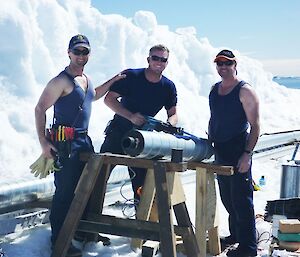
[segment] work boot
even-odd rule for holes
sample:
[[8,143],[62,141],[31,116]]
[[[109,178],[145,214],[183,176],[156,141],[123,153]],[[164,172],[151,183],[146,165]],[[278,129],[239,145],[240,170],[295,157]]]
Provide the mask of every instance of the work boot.
[[105,247],[111,244],[110,240],[108,237],[102,236],[98,233],[90,233],[86,232],[76,231],[76,232],[73,238],[77,241],[82,243],[85,244],[89,242],[96,242],[96,243],[101,241]]
[[237,241],[234,237],[230,235],[231,236],[223,237],[220,238],[221,248],[222,251],[226,249],[228,247],[237,243]]
[[257,256],[257,252],[253,250],[248,250],[242,249],[238,247],[236,249],[230,250],[226,253],[227,257],[253,257]]

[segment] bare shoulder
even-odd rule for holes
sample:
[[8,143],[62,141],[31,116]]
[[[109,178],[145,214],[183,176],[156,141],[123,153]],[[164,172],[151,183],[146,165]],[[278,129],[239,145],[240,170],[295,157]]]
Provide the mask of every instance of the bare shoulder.
[[47,85],[47,86],[56,87],[64,87],[69,84],[70,84],[69,80],[67,76],[63,74],[60,74],[50,80]]
[[253,94],[257,94],[255,92],[255,90],[249,83],[245,83],[241,88],[240,93],[243,94],[247,94],[245,95],[251,94],[249,95]]
[[241,101],[254,101],[252,100],[258,101],[258,98],[254,88],[248,83],[244,84],[241,88],[240,93],[240,97]]
[[45,89],[45,91],[56,96],[63,96],[69,94],[73,89],[73,85],[69,78],[64,74],[60,74],[50,80],[47,85]]

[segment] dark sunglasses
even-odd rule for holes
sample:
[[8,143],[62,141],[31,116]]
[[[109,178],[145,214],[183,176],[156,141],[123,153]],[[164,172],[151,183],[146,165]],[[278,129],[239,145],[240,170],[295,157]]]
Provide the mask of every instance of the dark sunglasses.
[[71,50],[71,51],[74,55],[79,56],[80,55],[84,55],[84,56],[89,54],[90,52],[90,50],[86,48],[82,49],[84,50],[76,49],[77,48]]
[[226,61],[218,61],[216,62],[217,66],[224,66],[222,65],[230,66],[234,64],[234,61],[230,60]]
[[161,57],[154,55],[150,56],[150,58],[154,61],[158,61],[166,63],[168,60],[168,58]]

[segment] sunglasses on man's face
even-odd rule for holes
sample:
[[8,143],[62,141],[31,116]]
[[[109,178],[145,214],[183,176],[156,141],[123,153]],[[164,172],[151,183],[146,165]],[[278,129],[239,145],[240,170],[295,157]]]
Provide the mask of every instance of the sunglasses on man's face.
[[168,58],[156,56],[157,55],[154,55],[150,56],[151,60],[155,61],[159,61],[165,63],[168,61]]
[[216,62],[217,66],[221,66],[225,65],[226,66],[230,66],[234,64],[234,61],[229,60],[227,61],[218,61]]
[[89,49],[85,48],[81,50],[76,48],[74,49],[71,50],[71,51],[74,55],[79,56],[80,55],[84,55],[84,56],[89,54],[90,53]]

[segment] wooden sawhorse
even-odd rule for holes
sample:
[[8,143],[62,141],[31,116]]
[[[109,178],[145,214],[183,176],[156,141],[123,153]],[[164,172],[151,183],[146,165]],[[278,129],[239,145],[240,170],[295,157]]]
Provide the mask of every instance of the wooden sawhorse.
[[[207,250],[207,231],[208,233],[208,252],[214,255],[217,255],[221,253],[221,249],[218,228],[218,223],[217,200],[215,184],[215,174],[224,175],[228,176],[233,174],[233,167],[229,166],[221,166],[200,162],[188,162],[188,170],[196,170],[196,200],[195,211],[196,209],[195,232],[197,241],[200,251],[200,257],[205,257]],[[137,219],[157,221],[157,217],[156,213],[157,209],[157,204],[154,204],[155,189],[154,180],[154,175],[152,170],[148,170],[139,207],[136,214]],[[184,202],[185,200],[184,192],[177,173],[175,173],[174,182],[169,184],[169,188],[172,189],[172,186],[176,187],[176,191],[171,194],[171,201],[173,206],[180,202]],[[143,244],[143,241],[139,239],[133,239],[131,246],[134,248],[141,248]],[[152,246],[146,243],[147,248]]]
[[[175,234],[182,237],[187,257],[196,257],[205,256],[206,253],[200,253],[197,241],[189,217],[185,202],[179,199],[173,207],[177,221],[177,226],[173,225],[171,213],[171,199],[170,195],[174,192],[168,188],[176,183],[175,174],[167,183],[167,174],[183,171],[187,170],[187,163],[174,163],[166,161],[156,161],[134,158],[126,156],[107,154],[93,154],[90,157],[84,169],[75,191],[75,195],[53,250],[52,257],[65,257],[76,229],[83,231],[94,233],[101,233],[117,235],[148,240],[160,241],[161,244],[160,249],[163,257],[176,257],[176,244]],[[134,219],[124,219],[102,214],[106,186],[111,170],[115,165],[121,165],[145,168],[149,170],[153,170],[156,192],[156,199],[158,206],[163,206],[163,208],[158,208],[159,223],[144,220]],[[87,219],[81,221],[80,219],[90,198],[89,211]],[[203,221],[200,219],[199,224]]]
[[218,220],[217,201],[215,183],[215,173],[220,175],[224,175],[228,176],[233,175],[234,171],[232,166],[222,166],[214,165],[206,163],[190,162],[188,165],[188,169],[192,170],[196,170],[196,211],[195,230],[196,236],[200,251],[200,257],[206,257],[206,244],[207,230],[208,232],[208,252],[214,255],[220,254],[221,252],[220,240],[218,230]]
[[[175,234],[182,237],[186,252],[188,257],[198,257],[200,253],[194,232],[190,221],[185,202],[181,202],[173,206],[178,225],[174,227],[170,210],[171,208],[170,193],[168,188],[167,177],[168,172],[173,173],[187,170],[187,163],[174,163],[166,161],[157,161],[133,158],[126,156],[107,154],[93,154],[90,157],[83,171],[75,191],[75,195],[53,250],[52,257],[65,257],[76,229],[83,231],[95,233],[101,233],[117,235],[148,240],[160,241],[161,244],[160,249],[163,257],[176,257],[176,249]],[[135,219],[127,219],[119,218],[107,215],[102,215],[102,211],[107,182],[111,168],[116,165],[122,165],[150,169],[154,170],[156,193],[156,199],[158,206],[164,206],[158,209],[159,223]],[[85,221],[80,219],[90,198],[89,211],[88,217]]]

